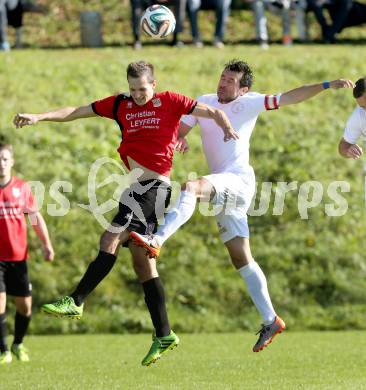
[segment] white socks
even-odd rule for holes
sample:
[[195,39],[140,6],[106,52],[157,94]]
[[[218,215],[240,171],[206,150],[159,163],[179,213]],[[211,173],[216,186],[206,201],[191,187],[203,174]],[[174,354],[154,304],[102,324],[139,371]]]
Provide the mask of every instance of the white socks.
[[275,320],[276,314],[272,305],[267,286],[266,277],[257,262],[253,261],[248,264],[249,265],[244,266],[238,270],[242,277],[245,281],[247,285],[249,293],[253,302],[258,310],[262,316],[264,324],[269,325]]
[[159,227],[154,237],[156,241],[160,246],[172,235],[186,222],[190,219],[195,209],[196,203],[196,197],[193,193],[186,191],[182,191],[178,200],[174,207],[165,217],[164,224]]

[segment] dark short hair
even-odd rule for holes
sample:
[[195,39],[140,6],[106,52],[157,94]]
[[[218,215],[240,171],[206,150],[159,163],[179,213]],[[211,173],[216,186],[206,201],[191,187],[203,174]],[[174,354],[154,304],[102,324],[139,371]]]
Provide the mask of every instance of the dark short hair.
[[364,78],[360,78],[360,79],[356,81],[355,86],[353,90],[353,97],[356,99],[362,96],[366,91],[366,77]]
[[233,72],[242,73],[242,76],[240,80],[240,87],[247,87],[250,89],[252,85],[254,80],[254,76],[252,71],[250,67],[246,62],[235,59],[233,59],[225,65],[224,70],[228,70]]
[[154,68],[152,64],[144,61],[137,61],[139,62],[134,62],[129,64],[127,68],[127,80],[129,77],[134,78],[140,78],[146,75],[148,80],[151,84],[155,79],[154,74]]

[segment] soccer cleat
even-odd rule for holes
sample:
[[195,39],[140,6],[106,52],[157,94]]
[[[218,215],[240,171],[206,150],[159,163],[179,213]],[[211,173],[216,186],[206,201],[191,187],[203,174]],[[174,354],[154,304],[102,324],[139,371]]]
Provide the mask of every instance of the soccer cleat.
[[149,258],[158,258],[160,254],[161,246],[159,246],[153,236],[142,235],[133,231],[129,233],[129,237],[136,245],[144,248],[147,250],[147,254]]
[[1,353],[0,354],[0,365],[7,364],[12,362],[12,356],[10,351],[6,351]]
[[42,305],[42,311],[48,314],[58,317],[63,317],[75,319],[80,319],[83,313],[83,308],[84,304],[77,306],[75,303],[73,297],[66,296],[62,298],[53,303],[47,304]]
[[153,336],[153,342],[149,351],[142,361],[142,366],[148,366],[152,363],[154,363],[160,358],[162,354],[169,350],[171,350],[179,345],[179,339],[177,335],[171,330],[170,334],[167,336],[159,337]]
[[18,360],[22,362],[29,362],[30,359],[29,358],[28,351],[24,346],[22,343],[20,344],[13,344],[11,348],[11,352],[15,355]]
[[266,325],[262,324],[262,328],[256,333],[259,334],[259,338],[253,348],[253,352],[259,352],[269,344],[270,344],[275,336],[283,331],[286,327],[285,322],[278,316],[277,315],[275,319],[272,324]]

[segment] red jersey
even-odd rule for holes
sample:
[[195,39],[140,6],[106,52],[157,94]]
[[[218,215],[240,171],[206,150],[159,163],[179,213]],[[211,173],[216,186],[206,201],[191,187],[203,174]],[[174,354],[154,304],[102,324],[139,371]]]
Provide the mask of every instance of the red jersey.
[[0,261],[22,261],[26,260],[28,255],[27,234],[27,226],[24,214],[36,211],[35,202],[30,189],[29,185],[25,182],[13,176],[9,183],[3,187],[0,186]]
[[150,101],[142,106],[137,105],[131,96],[125,95],[111,96],[93,103],[92,104],[93,111],[100,116],[116,120],[121,129],[122,139],[120,146],[118,150],[125,165],[129,168],[127,157],[128,156],[143,166],[153,171],[163,175],[169,175],[172,165],[174,149],[178,136],[178,132],[179,122],[182,115],[190,114],[193,110],[197,103],[195,100],[182,95],[167,91],[166,92],[156,93]]

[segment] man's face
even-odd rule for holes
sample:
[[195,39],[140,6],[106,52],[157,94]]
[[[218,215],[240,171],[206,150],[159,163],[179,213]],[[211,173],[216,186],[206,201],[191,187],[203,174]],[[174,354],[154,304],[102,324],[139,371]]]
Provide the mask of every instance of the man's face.
[[217,88],[217,93],[219,102],[223,103],[227,103],[233,101],[239,96],[245,94],[250,89],[247,87],[240,87],[240,80],[243,74],[241,73],[235,72],[228,70],[224,70],[221,75]]
[[5,178],[11,176],[11,170],[14,164],[13,158],[11,153],[9,150],[5,149],[0,149],[0,178]]
[[357,102],[359,106],[365,110],[366,112],[366,91],[362,96],[356,99]]
[[149,82],[147,76],[143,76],[139,78],[128,78],[129,90],[132,97],[136,104],[140,106],[144,105],[150,100],[151,100],[154,94],[154,90],[156,86],[156,81]]

